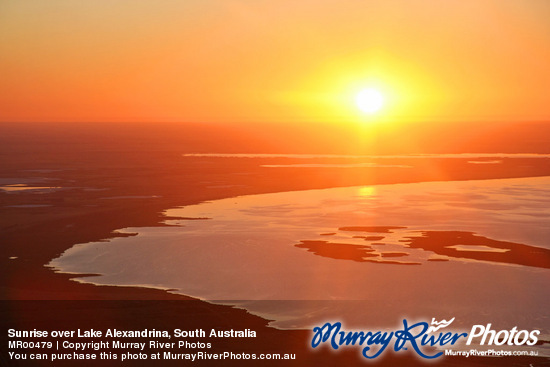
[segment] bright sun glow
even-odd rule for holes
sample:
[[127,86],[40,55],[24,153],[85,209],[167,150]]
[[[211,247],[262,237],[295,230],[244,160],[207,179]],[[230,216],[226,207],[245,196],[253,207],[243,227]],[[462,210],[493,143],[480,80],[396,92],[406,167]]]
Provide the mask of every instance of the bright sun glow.
[[379,91],[375,89],[370,88],[362,90],[357,94],[356,99],[356,103],[360,110],[368,114],[373,114],[379,111],[383,107],[384,103],[384,97]]

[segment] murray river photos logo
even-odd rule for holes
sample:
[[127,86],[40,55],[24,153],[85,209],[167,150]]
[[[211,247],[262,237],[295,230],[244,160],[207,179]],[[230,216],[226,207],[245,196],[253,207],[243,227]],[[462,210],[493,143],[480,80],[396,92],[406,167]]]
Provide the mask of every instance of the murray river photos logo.
[[517,326],[509,330],[493,330],[491,324],[481,325],[473,325],[469,333],[443,330],[451,325],[454,319],[437,321],[433,318],[431,324],[423,321],[411,324],[404,318],[402,329],[391,331],[344,331],[341,322],[327,323],[320,327],[314,327],[311,345],[314,349],[326,343],[335,350],[345,346],[355,346],[361,348],[361,355],[368,359],[373,359],[378,357],[388,350],[396,352],[411,350],[421,357],[427,359],[434,359],[446,354],[441,350],[464,342],[466,346],[475,345],[501,346],[506,345],[512,346],[535,345],[538,340],[539,330],[518,330]]

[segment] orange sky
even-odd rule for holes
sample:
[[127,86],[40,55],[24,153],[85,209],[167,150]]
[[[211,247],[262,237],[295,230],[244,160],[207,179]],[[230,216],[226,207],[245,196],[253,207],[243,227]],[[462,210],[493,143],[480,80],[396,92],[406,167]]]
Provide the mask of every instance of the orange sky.
[[[287,0],[185,0],[139,1],[19,0],[0,3],[0,121],[135,121],[292,122],[355,122],[370,119],[384,121],[493,121],[550,120],[550,0],[453,0],[449,1]],[[363,88],[376,88],[384,94],[387,104],[378,116],[364,117],[354,103],[354,96]]]

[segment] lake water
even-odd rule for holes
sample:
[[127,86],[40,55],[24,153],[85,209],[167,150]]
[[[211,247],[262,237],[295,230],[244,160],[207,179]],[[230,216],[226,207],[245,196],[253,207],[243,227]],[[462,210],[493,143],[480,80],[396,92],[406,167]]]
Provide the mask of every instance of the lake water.
[[166,216],[182,218],[166,220],[167,227],[124,228],[120,232],[137,234],[130,237],[119,237],[106,241],[76,245],[48,264],[58,272],[99,275],[80,277],[76,281],[96,284],[153,287],[242,308],[270,320],[272,326],[280,328],[309,328],[331,320],[368,330],[399,325],[403,317],[426,320],[457,318],[454,325],[469,329],[473,323],[492,323],[495,329],[513,328],[542,330],[541,339],[549,340],[550,328],[550,271],[548,262],[550,251],[550,177],[414,183],[325,189],[242,196],[166,210]]

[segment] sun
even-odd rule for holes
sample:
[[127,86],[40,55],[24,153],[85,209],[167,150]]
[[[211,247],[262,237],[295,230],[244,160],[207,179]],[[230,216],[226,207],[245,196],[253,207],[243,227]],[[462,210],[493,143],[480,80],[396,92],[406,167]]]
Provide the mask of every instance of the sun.
[[355,100],[357,105],[359,109],[365,113],[370,114],[374,114],[382,109],[384,105],[385,100],[383,94],[377,90],[372,88],[368,88],[360,91],[356,96]]

